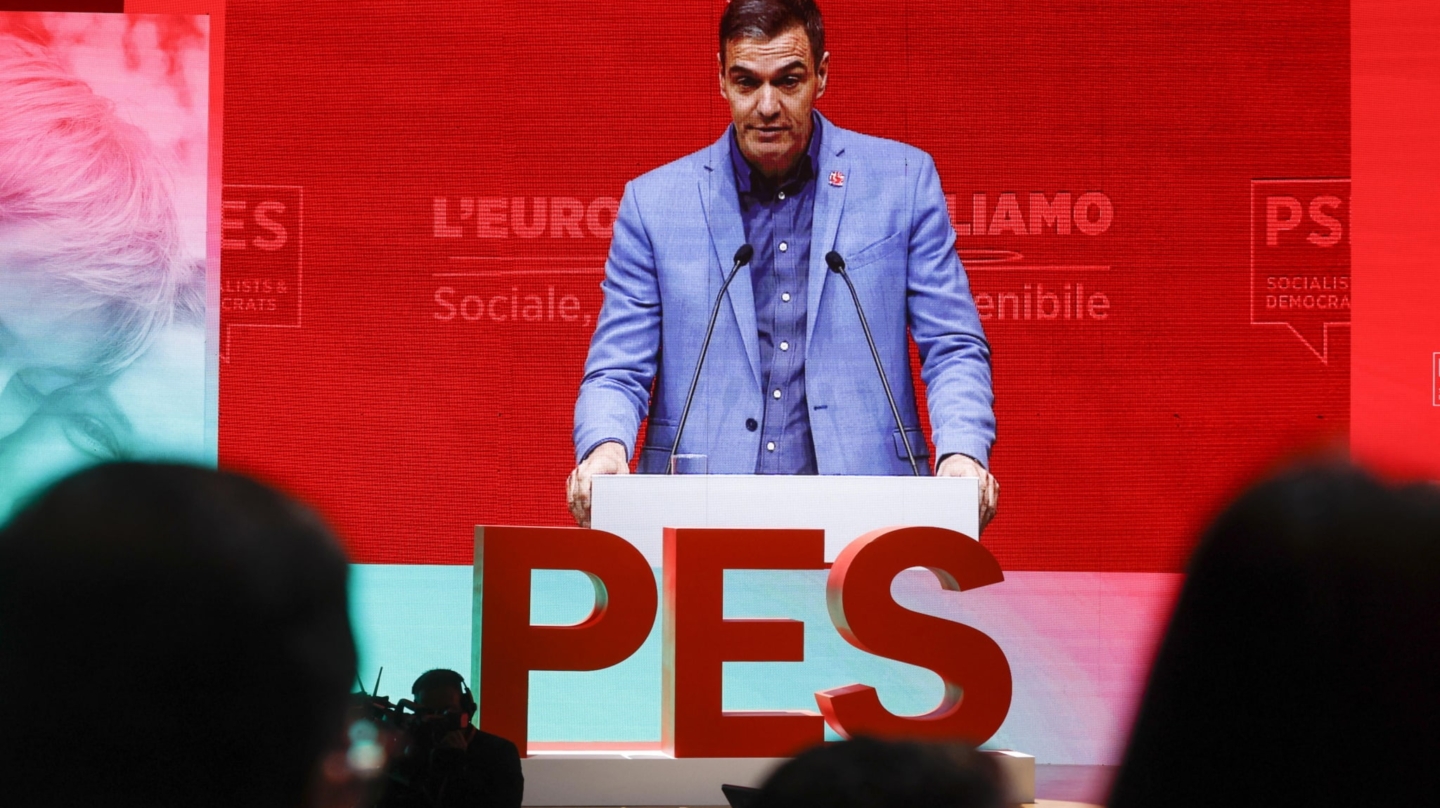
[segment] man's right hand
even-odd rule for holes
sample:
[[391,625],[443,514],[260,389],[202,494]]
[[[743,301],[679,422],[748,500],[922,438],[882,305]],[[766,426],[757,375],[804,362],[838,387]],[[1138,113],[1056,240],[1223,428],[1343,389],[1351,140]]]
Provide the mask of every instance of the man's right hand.
[[570,474],[567,481],[567,497],[569,509],[579,526],[588,528],[591,523],[591,500],[592,480],[595,475],[616,474],[628,474],[630,470],[623,445],[617,442],[610,441],[598,445]]

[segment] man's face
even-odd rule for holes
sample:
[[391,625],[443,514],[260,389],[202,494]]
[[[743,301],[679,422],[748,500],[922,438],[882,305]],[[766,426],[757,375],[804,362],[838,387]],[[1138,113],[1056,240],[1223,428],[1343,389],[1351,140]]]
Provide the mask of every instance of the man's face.
[[457,687],[440,686],[431,687],[416,694],[416,702],[421,708],[441,712],[461,712],[461,692]]
[[793,167],[806,150],[813,125],[811,113],[815,102],[824,92],[828,67],[828,52],[816,63],[803,27],[795,26],[768,40],[742,38],[731,41],[719,56],[721,94],[730,105],[740,148],[745,159],[769,178],[781,177]]

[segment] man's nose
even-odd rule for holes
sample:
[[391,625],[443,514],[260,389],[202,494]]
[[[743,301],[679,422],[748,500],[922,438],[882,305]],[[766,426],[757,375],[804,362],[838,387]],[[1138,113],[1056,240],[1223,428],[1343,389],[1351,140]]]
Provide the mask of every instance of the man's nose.
[[761,89],[757,105],[757,113],[764,118],[777,117],[781,110],[781,106],[779,102],[778,91],[772,85],[764,84]]

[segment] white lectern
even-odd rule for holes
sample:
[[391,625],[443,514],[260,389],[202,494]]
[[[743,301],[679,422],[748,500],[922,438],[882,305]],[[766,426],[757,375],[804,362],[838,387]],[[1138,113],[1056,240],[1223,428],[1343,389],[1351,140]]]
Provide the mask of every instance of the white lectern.
[[883,527],[921,525],[948,528],[973,537],[978,536],[978,479],[972,478],[840,476],[674,475],[597,476],[593,483],[592,526],[618,535],[637,546],[654,568],[661,566],[664,527],[785,528],[825,529],[827,562],[831,562],[846,545],[865,532]]
[[[596,477],[593,482],[592,527],[618,535],[637,546],[654,568],[661,568],[664,527],[823,528],[826,560],[830,563],[847,544],[868,531],[891,526],[922,525],[948,528],[973,537],[978,535],[978,480],[972,478],[706,475],[627,475]],[[582,744],[532,744],[524,765],[527,806],[679,805],[723,805],[719,784],[758,785],[780,759],[671,759],[658,751],[658,745],[597,744],[589,750]],[[1031,756],[1008,751],[996,753],[996,761],[1008,779],[1012,803],[1034,802],[1035,759]]]

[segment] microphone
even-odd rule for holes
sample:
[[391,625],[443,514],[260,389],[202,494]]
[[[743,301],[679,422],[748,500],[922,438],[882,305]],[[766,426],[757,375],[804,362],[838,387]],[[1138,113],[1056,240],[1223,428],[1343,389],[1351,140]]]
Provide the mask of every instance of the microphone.
[[862,329],[876,366],[883,389],[906,451],[909,463],[915,476],[920,476],[919,468],[909,442],[908,437],[884,370],[879,353],[869,327],[856,289],[846,270],[845,262],[838,252],[832,250],[826,254],[825,259],[829,269],[842,277],[848,288],[858,314]]
[[666,463],[666,473],[673,473],[673,457],[677,454],[696,391],[703,366],[713,334],[721,305],[729,286],[740,270],[750,262],[754,254],[754,248],[747,243],[738,248],[734,256],[732,269],[726,278],[713,305],[704,339],[681,416],[678,423],[676,435]]

